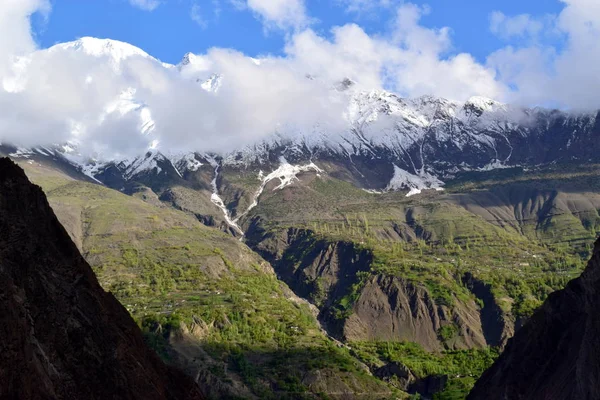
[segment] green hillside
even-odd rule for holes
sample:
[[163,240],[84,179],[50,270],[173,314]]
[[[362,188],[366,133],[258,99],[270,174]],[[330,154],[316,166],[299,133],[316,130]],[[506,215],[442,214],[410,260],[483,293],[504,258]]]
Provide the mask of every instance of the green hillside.
[[[131,197],[99,185],[71,178],[53,167],[23,163],[30,178],[44,188],[55,211],[96,272],[101,284],[122,302],[146,332],[147,339],[163,358],[189,371],[213,397],[268,398],[335,397],[345,393],[370,398],[387,398],[423,390],[423,384],[441,374],[450,378],[435,399],[462,399],[483,370],[490,365],[503,345],[550,293],[559,289],[582,271],[600,224],[600,197],[595,166],[525,171],[518,169],[463,174],[451,182],[444,192],[427,192],[407,199],[403,193],[371,193],[328,175],[305,174],[293,185],[279,191],[267,186],[255,208],[239,221],[247,232],[244,242],[203,223],[208,221],[200,204],[209,204],[208,191],[179,187],[170,189],[172,194],[161,203],[152,191],[139,183]],[[221,190],[225,198],[230,197],[240,213],[254,195],[258,181],[250,172],[226,169]],[[410,370],[412,381],[381,375],[380,371],[397,362]]]
[[185,369],[192,375],[201,377],[200,383],[211,396],[278,398],[289,396],[297,398],[297,393],[320,397],[330,392],[369,393],[372,398],[387,398],[391,393],[389,387],[369,375],[361,364],[342,346],[337,345],[322,333],[308,305],[295,296],[286,285],[277,279],[270,265],[237,240],[215,229],[204,226],[191,216],[167,207],[156,207],[138,199],[98,185],[74,180],[53,169],[36,165],[22,164],[30,178],[44,189],[54,210],[93,267],[101,284],[121,301],[143,328],[151,345],[167,360]]

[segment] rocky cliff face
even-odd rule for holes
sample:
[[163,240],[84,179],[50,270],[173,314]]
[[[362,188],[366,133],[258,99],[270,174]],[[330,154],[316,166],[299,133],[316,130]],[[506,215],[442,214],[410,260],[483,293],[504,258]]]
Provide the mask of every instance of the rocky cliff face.
[[372,260],[372,256],[368,250],[359,250],[352,242],[332,242],[316,239],[311,232],[303,229],[289,228],[269,237],[258,243],[251,243],[256,250],[273,262],[280,277],[292,285],[296,293],[322,307],[331,307],[336,300],[344,296],[350,286],[357,283],[357,273],[369,271]]
[[596,399],[600,398],[600,318],[597,313],[600,306],[600,241],[596,242],[593,256],[581,277],[570,282],[565,289],[552,294],[543,305],[509,342],[504,352],[494,365],[483,374],[468,398],[472,400],[483,399],[489,400],[498,399],[526,399],[530,400],[543,399]]
[[146,345],[140,331],[127,312],[112,295],[103,291],[89,266],[55,216],[40,188],[29,183],[23,171],[7,159],[0,159],[0,335],[0,399],[201,399],[202,395],[194,382],[178,371],[166,367]]
[[255,224],[250,228],[249,244],[271,262],[279,276],[300,296],[308,299],[319,307],[321,321],[330,334],[342,340],[351,341],[375,340],[416,342],[429,351],[440,351],[446,348],[464,349],[491,346],[503,346],[514,333],[514,320],[500,309],[488,287],[470,275],[464,277],[465,284],[477,299],[481,299],[485,305],[482,309],[474,300],[452,296],[452,304],[440,304],[425,285],[396,276],[392,276],[372,271],[373,253],[350,242],[337,242],[318,238],[308,230],[291,228],[274,233],[265,233]]
[[[482,329],[479,310],[474,301],[463,302],[455,298],[453,307],[438,304],[426,288],[421,285],[396,277],[377,275],[370,279],[366,284],[353,307],[352,313],[343,323],[344,337],[352,341],[375,340],[411,342],[418,343],[429,351],[441,351],[446,346],[453,348],[474,348],[483,347],[487,345]],[[445,326],[450,332],[449,337],[443,338],[440,334]]]
[[519,324],[513,316],[503,311],[493,294],[491,285],[485,283],[475,277],[467,271],[462,278],[464,284],[474,296],[483,303],[479,315],[482,331],[487,345],[503,348],[507,342],[514,334]]

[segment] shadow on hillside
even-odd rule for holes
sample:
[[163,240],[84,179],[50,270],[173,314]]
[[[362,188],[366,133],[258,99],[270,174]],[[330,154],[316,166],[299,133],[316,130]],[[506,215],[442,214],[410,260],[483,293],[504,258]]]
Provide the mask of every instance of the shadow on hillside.
[[[252,396],[262,399],[388,399],[393,392],[382,382],[371,376],[366,367],[348,354],[347,350],[331,345],[317,344],[313,347],[295,347],[290,343],[283,349],[259,348],[245,348],[225,343],[201,343],[197,341],[193,345],[181,346],[181,342],[173,345],[171,357],[168,362],[183,369],[189,374],[195,377],[207,396],[212,398],[227,399],[248,398]],[[193,353],[194,358],[188,357]]]

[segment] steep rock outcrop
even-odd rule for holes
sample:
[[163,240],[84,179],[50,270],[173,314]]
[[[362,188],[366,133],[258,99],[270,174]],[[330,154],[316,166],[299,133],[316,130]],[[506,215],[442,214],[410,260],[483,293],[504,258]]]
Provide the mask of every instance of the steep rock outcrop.
[[[320,308],[319,318],[330,335],[349,341],[373,340],[406,341],[418,343],[429,351],[440,351],[447,347],[461,349],[504,344],[492,338],[505,338],[504,325],[495,328],[491,323],[484,327],[481,308],[472,300],[467,301],[454,297],[452,306],[438,304],[425,285],[398,277],[375,274],[371,271],[373,254],[351,242],[331,241],[317,237],[308,230],[292,228],[267,232],[257,219],[250,227],[247,243],[272,263],[278,275],[300,296],[309,300]],[[484,331],[499,328],[499,332]]]
[[55,216],[40,188],[31,184],[21,169],[7,159],[0,159],[0,335],[0,399],[198,399],[203,398],[196,384],[182,373],[166,366],[145,344],[141,332],[127,312],[112,295],[103,291],[89,266]]
[[331,306],[338,299],[345,295],[349,287],[358,282],[357,273],[363,271],[369,271],[372,261],[372,256],[369,251],[357,249],[352,242],[331,242],[317,238],[308,230],[292,228],[274,233],[266,233],[257,226],[253,226],[250,230],[247,243],[266,259],[272,263],[278,275],[301,297],[309,299],[322,308]]
[[474,277],[471,273],[467,272],[463,277],[463,282],[466,286],[483,304],[480,311],[481,326],[483,334],[488,345],[498,347],[504,347],[509,339],[514,335],[516,327],[515,317],[503,311],[492,292],[491,284],[487,284],[480,280]]
[[600,318],[598,314],[600,307],[600,240],[595,246],[593,255],[581,277],[570,282],[566,288],[550,295],[543,305],[517,333],[509,342],[504,352],[496,362],[477,382],[468,399],[475,400],[481,399],[492,400],[496,399],[527,400],[600,399]]
[[[456,348],[470,348],[487,346],[483,332],[478,308],[474,301],[464,302],[455,298],[453,308],[438,304],[425,287],[400,278],[379,275],[373,277],[366,283],[353,307],[351,315],[342,322],[343,337],[348,340],[371,340],[404,341],[418,343],[429,351],[443,351],[444,345]],[[442,327],[448,327],[453,333],[452,337],[441,338],[440,334]]]

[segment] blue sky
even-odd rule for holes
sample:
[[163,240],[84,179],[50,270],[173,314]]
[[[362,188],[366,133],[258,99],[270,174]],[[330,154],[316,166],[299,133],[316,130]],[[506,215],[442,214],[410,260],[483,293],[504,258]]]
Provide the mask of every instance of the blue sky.
[[[133,6],[126,0],[51,0],[52,10],[46,22],[39,17],[34,18],[34,32],[41,47],[48,47],[59,42],[70,41],[83,36],[91,36],[121,40],[138,46],[165,62],[177,63],[186,52],[202,53],[211,47],[233,48],[252,56],[267,54],[281,54],[288,31],[277,29],[264,29],[262,23],[250,10],[238,10],[230,0],[166,0],[152,11],[144,10]],[[493,11],[500,11],[507,15],[529,14],[536,16],[559,13],[565,4],[554,0],[415,0],[411,3],[430,6],[431,12],[420,21],[423,26],[431,28],[451,27],[453,52],[468,52],[481,62],[485,62],[486,56],[506,44],[490,31],[490,16]],[[322,0],[306,0],[307,13],[313,20],[310,27],[321,36],[328,37],[331,27],[357,22],[367,33],[376,35],[384,33],[389,25],[393,8],[378,7],[373,11],[363,13],[347,12],[345,6],[338,1]],[[193,5],[203,22],[199,24],[190,18]]]

